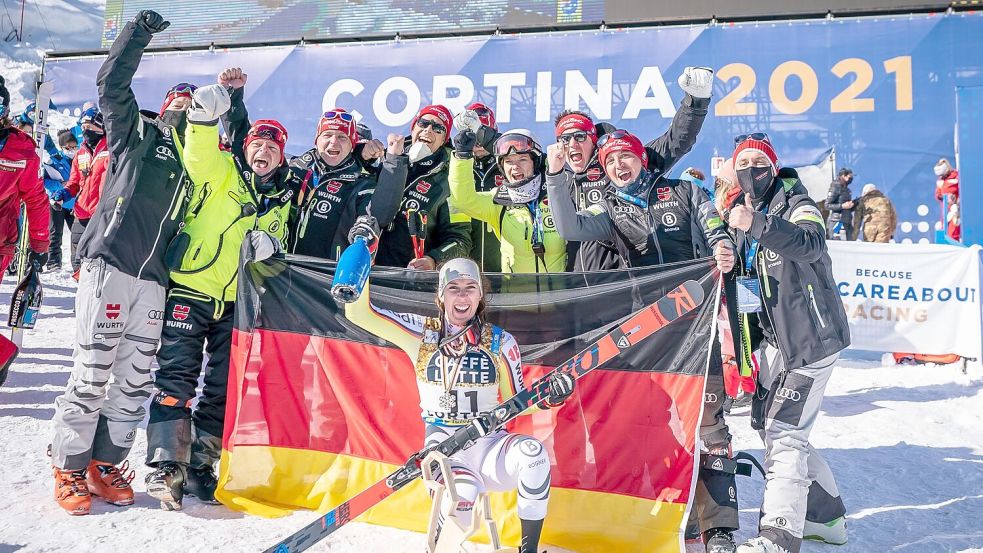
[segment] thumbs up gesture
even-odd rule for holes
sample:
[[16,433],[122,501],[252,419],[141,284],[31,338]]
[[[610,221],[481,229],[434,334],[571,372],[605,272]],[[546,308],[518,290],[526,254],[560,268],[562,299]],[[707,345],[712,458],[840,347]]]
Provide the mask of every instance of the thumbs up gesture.
[[754,210],[751,204],[750,195],[744,194],[744,204],[735,206],[731,211],[729,216],[728,223],[731,227],[739,229],[746,232],[750,229],[753,220]]

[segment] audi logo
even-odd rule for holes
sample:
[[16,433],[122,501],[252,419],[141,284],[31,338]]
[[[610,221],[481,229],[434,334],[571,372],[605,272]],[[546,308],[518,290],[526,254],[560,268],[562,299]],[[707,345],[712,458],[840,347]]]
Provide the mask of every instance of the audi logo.
[[801,396],[800,392],[792,389],[786,388],[780,388],[776,393],[776,397],[781,398],[792,401],[797,401],[801,400]]
[[164,320],[164,311],[160,310],[152,310],[148,312],[148,319],[153,320]]

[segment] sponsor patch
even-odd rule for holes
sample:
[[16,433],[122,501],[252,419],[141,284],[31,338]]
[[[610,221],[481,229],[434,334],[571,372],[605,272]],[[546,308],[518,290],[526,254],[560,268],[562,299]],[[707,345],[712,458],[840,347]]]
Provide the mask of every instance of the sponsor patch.
[[105,314],[107,319],[114,320],[119,318],[121,309],[121,304],[106,304],[106,309]]
[[173,307],[172,313],[172,319],[179,321],[183,321],[187,319],[190,313],[190,306],[178,304]]

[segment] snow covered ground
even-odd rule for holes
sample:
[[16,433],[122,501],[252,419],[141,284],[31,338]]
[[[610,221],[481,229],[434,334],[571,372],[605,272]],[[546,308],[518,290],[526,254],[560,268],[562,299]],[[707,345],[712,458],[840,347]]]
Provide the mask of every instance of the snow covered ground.
[[[834,553],[983,551],[983,368],[971,365],[966,376],[958,366],[898,367],[882,363],[879,353],[848,352],[835,371],[813,439],[833,467],[849,511],[850,544],[840,547],[806,543],[803,553]],[[25,337],[25,346],[0,394],[0,553],[11,551],[258,551],[310,521],[313,515],[307,511],[277,520],[254,518],[189,499],[184,512],[164,512],[145,493],[143,479],[148,471],[142,464],[146,443],[142,428],[130,458],[136,471],[136,505],[120,509],[95,500],[91,516],[70,517],[55,504],[46,447],[49,442],[53,399],[63,391],[70,371],[74,329],[73,306],[74,284],[67,270],[44,277],[46,300],[36,329]],[[355,522],[318,547],[318,551],[399,553],[424,551],[423,535]],[[764,482],[756,477],[739,480],[739,497],[742,505],[740,538],[752,537]],[[748,450],[760,458],[762,446],[749,425],[748,408],[737,409],[730,420],[736,449]],[[12,285],[9,276],[0,288],[0,305],[7,306]],[[473,546],[472,551],[489,551],[487,547]],[[690,553],[702,550],[699,546],[689,545]]]

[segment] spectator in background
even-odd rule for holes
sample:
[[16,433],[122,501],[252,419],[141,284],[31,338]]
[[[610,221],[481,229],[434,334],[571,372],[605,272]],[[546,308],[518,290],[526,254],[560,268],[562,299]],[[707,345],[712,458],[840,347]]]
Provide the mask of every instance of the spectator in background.
[[[493,225],[473,217],[471,233],[472,244],[470,257],[476,261],[483,272],[502,272],[501,241],[494,231]],[[473,149],[473,172],[475,188],[478,193],[495,191],[505,180],[495,156],[482,146],[480,139]],[[498,132],[498,128],[493,110],[489,107],[480,103],[473,103],[465,109],[474,112],[482,125],[494,131],[496,136],[489,142],[493,144]]]
[[854,202],[849,187],[853,179],[853,171],[845,167],[839,170],[837,177],[831,184],[826,203],[829,214],[827,221],[827,238],[845,240],[852,235]]
[[705,173],[699,169],[692,167],[687,167],[682,173],[678,179],[690,182],[705,191],[712,202],[714,200],[715,186],[708,185],[705,181]]
[[[78,149],[78,143],[70,129],[64,129],[58,132],[58,145],[60,149],[49,155],[47,160],[44,164],[44,186],[49,198],[51,222],[49,229],[51,239],[49,249],[48,261],[44,271],[49,272],[59,270],[62,265],[62,240],[66,224],[70,231],[74,221],[73,210],[75,202],[74,197],[67,200],[54,200],[55,195],[62,197],[65,184],[70,177],[73,160]],[[78,268],[73,265],[73,271]]]
[[863,188],[858,210],[860,220],[858,225],[863,241],[870,242],[887,243],[893,238],[897,222],[897,214],[892,202],[872,183],[868,183]]
[[98,108],[93,107],[83,112],[77,122],[83,130],[83,139],[73,160],[70,177],[63,190],[52,195],[51,200],[64,202],[72,198],[76,199],[73,211],[74,219],[71,230],[72,234],[72,261],[73,271],[77,271],[80,264],[77,249],[83,233],[99,202],[102,192],[110,157],[104,127],[104,116]]
[[953,240],[957,241],[961,240],[961,233],[959,197],[959,172],[951,166],[947,159],[941,158],[934,167],[934,172],[937,177],[935,196],[942,206],[942,217],[947,236]]

